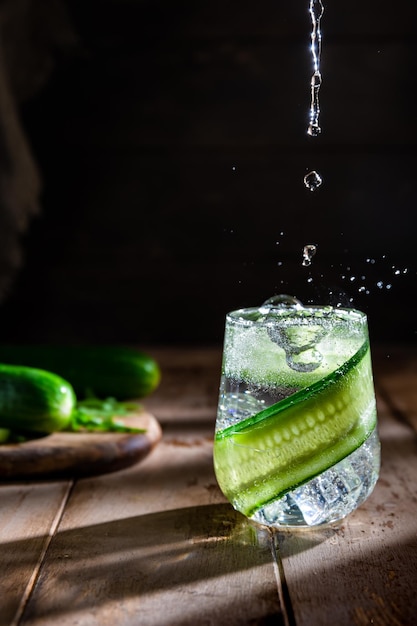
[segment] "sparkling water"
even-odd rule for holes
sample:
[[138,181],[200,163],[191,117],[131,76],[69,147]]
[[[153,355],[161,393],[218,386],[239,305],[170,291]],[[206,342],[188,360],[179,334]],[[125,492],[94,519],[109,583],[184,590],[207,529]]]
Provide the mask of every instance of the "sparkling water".
[[[216,474],[221,488],[235,508],[256,522],[275,527],[313,527],[340,520],[357,508],[371,493],[378,478],[380,463],[380,445],[376,425],[376,403],[373,389],[370,357],[364,361],[350,396],[346,396],[347,408],[340,405],[338,395],[321,410],[321,384],[338,371],[346,371],[346,385],[350,384],[350,375],[357,365],[349,363],[353,356],[368,345],[366,317],[358,311],[330,308],[303,308],[296,300],[281,296],[257,309],[248,309],[228,315],[226,326],[222,373],[215,433],[226,433],[227,451],[214,452]],[[339,429],[337,412],[349,414],[349,400],[354,404],[356,394],[363,397],[358,421],[368,426],[362,430],[367,433],[332,465],[310,473],[284,492],[277,487],[277,496],[273,496],[275,464],[277,486],[287,471],[280,461],[287,447],[297,464],[306,452],[298,453],[301,437],[314,439],[316,429],[332,429],[328,417],[335,413],[335,429]],[[307,403],[304,418],[302,405],[294,421],[288,421],[285,411],[291,404],[293,395],[304,389],[308,395],[309,388],[317,389],[313,415]],[[284,410],[274,413],[259,423],[271,422],[261,437],[256,439],[257,417],[269,407],[281,406],[285,403]],[[238,424],[249,424],[245,438],[239,439]],[[334,439],[329,435],[329,447],[338,444],[338,430]],[[252,445],[252,430],[255,434],[256,445]],[[267,498],[264,486],[266,481],[268,485]],[[311,467],[319,468],[313,459]]]
[[286,525],[297,526],[315,526],[335,522],[345,517],[363,503],[373,490],[378,478],[380,462],[380,447],[379,438],[375,429],[368,439],[357,450],[325,472],[298,488],[288,493],[282,498],[263,507],[252,516],[253,520],[265,525],[278,526]]

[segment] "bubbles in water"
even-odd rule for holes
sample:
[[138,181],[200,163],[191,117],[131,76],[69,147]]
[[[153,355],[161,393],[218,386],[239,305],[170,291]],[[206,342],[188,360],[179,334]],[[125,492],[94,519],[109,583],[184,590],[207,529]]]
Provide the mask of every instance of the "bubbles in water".
[[303,251],[303,256],[302,265],[305,266],[309,266],[311,265],[313,256],[316,254],[317,250],[317,245],[315,244],[308,244],[304,246]]
[[307,188],[311,191],[315,191],[322,183],[322,179],[320,175],[315,171],[313,170],[304,176],[304,183]]

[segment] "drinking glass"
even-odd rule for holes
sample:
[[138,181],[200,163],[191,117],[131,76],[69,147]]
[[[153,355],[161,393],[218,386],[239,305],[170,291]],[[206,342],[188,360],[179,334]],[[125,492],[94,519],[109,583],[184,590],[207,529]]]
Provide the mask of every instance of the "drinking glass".
[[371,493],[378,479],[380,463],[380,450],[367,318],[362,311],[329,306],[304,306],[293,297],[274,296],[260,307],[231,311],[226,317],[222,368],[214,443],[214,467],[219,486],[234,508],[256,523],[278,528],[315,527],[340,520],[357,508]]

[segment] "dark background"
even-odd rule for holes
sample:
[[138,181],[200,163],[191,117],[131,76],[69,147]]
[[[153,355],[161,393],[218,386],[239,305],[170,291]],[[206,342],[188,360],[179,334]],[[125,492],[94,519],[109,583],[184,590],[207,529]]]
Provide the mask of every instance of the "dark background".
[[[231,0],[70,0],[66,3],[78,44],[64,54],[57,54],[53,72],[40,90],[20,105],[21,120],[43,177],[42,210],[24,237],[24,264],[0,310],[0,341],[159,344],[221,344],[225,312],[231,309],[257,305],[276,293],[291,293],[306,302],[341,303],[366,310],[374,340],[417,341],[417,324],[414,306],[416,278],[416,149],[417,3],[413,0],[360,0],[324,2],[321,105],[322,136],[313,139],[306,134],[310,101],[311,58],[309,48],[311,27],[307,0],[242,2]],[[324,184],[313,194],[304,187],[303,177],[312,168],[321,174]],[[302,266],[303,245],[317,243],[317,252],[310,267]]]

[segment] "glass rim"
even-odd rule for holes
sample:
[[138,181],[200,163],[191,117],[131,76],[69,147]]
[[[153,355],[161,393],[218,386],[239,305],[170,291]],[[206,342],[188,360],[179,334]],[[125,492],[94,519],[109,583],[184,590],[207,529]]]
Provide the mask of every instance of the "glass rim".
[[356,308],[340,307],[329,305],[300,305],[291,305],[269,306],[263,305],[256,307],[244,307],[230,311],[226,313],[226,320],[235,324],[241,324],[246,325],[276,323],[281,320],[290,319],[305,320],[307,324],[313,319],[330,319],[335,318],[340,320],[360,323],[367,325],[368,319],[366,313]]

